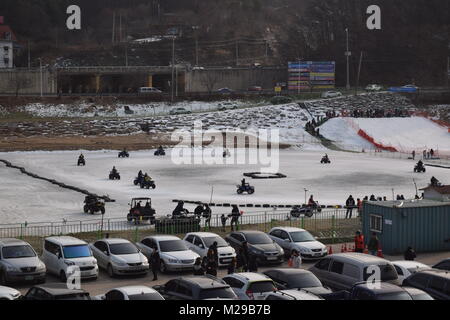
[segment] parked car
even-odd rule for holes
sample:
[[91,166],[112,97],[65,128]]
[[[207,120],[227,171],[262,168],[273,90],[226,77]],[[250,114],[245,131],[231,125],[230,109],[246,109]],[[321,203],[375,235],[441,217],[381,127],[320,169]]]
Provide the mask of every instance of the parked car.
[[279,290],[294,289],[301,289],[316,295],[332,293],[331,289],[324,287],[318,278],[311,272],[307,270],[302,269],[286,268],[276,268],[278,269],[273,269],[262,272],[267,276],[273,280],[276,286]]
[[82,279],[97,279],[98,275],[98,268],[97,261],[93,255],[89,246],[85,241],[69,236],[54,236],[45,238],[43,252],[41,259],[45,264],[48,272],[60,277],[61,281],[65,283],[67,276],[76,271],[70,267],[78,266]]
[[66,284],[51,284],[45,285],[35,286],[29,289],[25,295],[23,300],[91,300],[89,293],[84,290],[80,289],[68,289]]
[[413,92],[417,92],[419,89],[420,88],[414,85],[403,85],[405,86],[397,87],[393,87],[389,88],[389,91],[394,92],[409,92],[409,93]]
[[413,300],[434,300],[434,298],[424,291],[416,288],[411,287],[407,287],[403,286],[402,288],[411,296]]
[[230,102],[222,102],[224,103],[219,103],[218,108],[219,111],[232,110],[234,110],[238,108],[239,107],[235,104]]
[[18,300],[22,298],[22,297],[21,293],[17,290],[16,289],[3,286],[0,286],[0,301],[3,300]]
[[226,275],[223,279],[233,290],[240,300],[263,300],[268,292],[272,292],[277,290],[276,286],[272,279],[263,274],[248,272],[243,273],[237,273]]
[[233,93],[233,90],[230,89],[225,87],[226,88],[221,88],[217,90],[218,93],[223,94],[229,94]]
[[208,275],[204,276],[196,276],[182,277],[170,280],[164,286],[155,286],[154,288],[167,300],[202,300],[231,299],[237,299],[237,296],[227,283],[215,277]]
[[397,272],[399,278],[400,284],[401,282],[412,274],[419,271],[424,270],[431,269],[431,267],[425,264],[419,262],[413,261],[399,260],[401,261],[391,261],[394,266]]
[[309,260],[322,258],[328,254],[327,247],[319,241],[307,231],[303,229],[291,227],[275,227],[270,230],[269,234],[270,238],[274,240],[278,244],[282,247],[286,255],[290,256],[293,250],[299,251],[302,259]]
[[316,295],[306,291],[293,289],[291,290],[283,290],[272,292],[267,293],[264,300],[302,300],[306,301],[313,300],[324,300],[324,299]]
[[164,273],[168,271],[175,271],[192,270],[196,259],[200,256],[188,248],[183,240],[175,236],[167,235],[157,235],[146,237],[136,244],[142,251],[143,254],[149,259],[155,246],[158,248],[160,259],[160,271]]
[[315,274],[324,285],[329,287],[334,290],[350,290],[355,283],[366,281],[374,276],[375,272],[379,270],[379,275],[380,279],[374,279],[389,282],[399,285],[398,275],[392,263],[385,259],[370,255],[361,253],[336,253],[328,256],[319,261],[308,270]]
[[264,89],[260,86],[252,86],[248,88],[248,91],[251,92],[259,92],[263,90]]
[[378,91],[382,90],[382,86],[381,86],[377,84],[370,84],[364,89],[367,91]]
[[225,266],[229,265],[234,257],[236,257],[236,253],[234,249],[221,237],[215,233],[203,232],[193,232],[185,235],[184,240],[188,248],[199,255],[202,258],[206,256],[209,248],[214,242],[217,242],[218,251],[219,259],[219,266]]
[[276,243],[266,234],[260,231],[255,231],[251,230],[245,231],[238,231],[232,232],[225,238],[232,247],[238,252],[240,248],[242,248],[244,241],[247,241],[248,246],[250,255],[255,255],[257,260],[258,264],[281,264],[284,259],[284,252],[282,248]]
[[192,112],[184,108],[180,107],[176,108],[174,108],[170,110],[169,114],[172,115],[189,114],[193,113]]
[[430,300],[430,297],[425,292],[411,291],[408,289],[386,282],[377,281],[375,282],[362,282],[354,284],[349,291],[339,291],[325,296],[325,300],[397,300]]
[[289,97],[285,96],[275,96],[271,98],[270,103],[274,105],[287,104],[288,104],[293,102],[293,99]]
[[403,285],[416,288],[424,291],[437,300],[450,300],[450,272],[443,270],[431,269],[417,272],[413,274],[407,278],[403,281]]
[[322,99],[323,98],[333,98],[342,96],[342,93],[338,91],[326,91],[321,94]]
[[142,94],[158,94],[162,93],[162,91],[156,88],[152,87],[140,87],[139,89],[139,93]]
[[110,290],[106,293],[102,295],[98,295],[92,299],[99,300],[106,300],[104,301],[113,300],[165,300],[161,295],[161,294],[154,289],[146,286],[139,285],[137,286],[128,286],[116,288]]
[[101,239],[89,245],[95,258],[97,259],[99,267],[107,271],[108,275],[113,278],[116,275],[137,274],[146,275],[149,270],[149,265],[148,260],[133,243],[124,239],[115,239]]
[[450,258],[447,258],[434,265],[432,268],[437,269],[450,271]]
[[46,269],[45,264],[41,261],[33,248],[27,242],[17,239],[7,238],[5,239],[0,239],[0,284],[6,285],[10,283],[29,281],[40,283],[44,283],[46,279]]

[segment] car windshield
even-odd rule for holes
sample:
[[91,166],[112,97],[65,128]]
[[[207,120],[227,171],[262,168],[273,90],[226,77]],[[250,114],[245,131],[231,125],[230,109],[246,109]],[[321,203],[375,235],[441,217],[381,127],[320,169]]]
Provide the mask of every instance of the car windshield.
[[232,289],[228,287],[229,288],[220,288],[204,289],[200,291],[199,295],[199,299],[201,300],[205,299],[218,298],[226,298],[230,299],[236,298],[236,296]]
[[184,251],[188,250],[188,249],[182,240],[167,240],[165,241],[160,241],[159,244],[161,253],[162,252],[169,252],[180,251]]
[[2,255],[3,259],[11,259],[22,258],[35,257],[36,255],[34,251],[30,246],[26,245],[21,245],[19,246],[12,246],[4,247],[2,250]]
[[111,254],[118,255],[136,254],[136,253],[140,252],[138,250],[133,244],[129,243],[118,243],[116,244],[110,244],[109,246]]
[[250,291],[255,293],[270,292],[276,290],[276,289],[272,281],[268,280],[266,281],[262,281],[254,282],[249,286],[248,291]]
[[291,232],[290,234],[292,238],[293,242],[303,242],[316,241],[316,240],[309,232],[305,231],[298,231],[294,232]]
[[228,244],[225,240],[220,237],[216,236],[217,237],[207,237],[203,238],[204,241],[206,246],[209,247],[215,242],[217,242],[217,246],[220,247],[227,247],[228,245]]
[[411,296],[408,293],[404,292],[393,292],[395,293],[390,293],[380,294],[376,296],[376,300],[412,300]]
[[290,288],[305,288],[318,287],[322,287],[322,285],[319,279],[314,275],[310,273],[302,273],[300,274],[292,275],[288,277],[287,282]]
[[269,244],[273,243],[272,239],[270,237],[263,233],[249,233],[251,234],[246,234],[246,236],[248,243],[253,244]]
[[129,300],[164,300],[162,296],[160,294],[156,293],[148,293],[144,294],[140,294],[128,295]]
[[70,246],[64,246],[63,248],[63,252],[64,256],[66,259],[77,258],[89,257],[91,256],[91,252],[88,246],[89,245],[74,245]]
[[[392,265],[388,264],[380,264],[382,265],[371,266],[372,268],[375,267],[379,267],[380,271],[380,278],[382,279],[377,279],[375,280],[387,281],[399,279],[397,273],[395,269]],[[369,277],[373,275],[374,271],[367,272],[369,267],[365,267],[363,273],[364,277],[364,281],[367,281]]]

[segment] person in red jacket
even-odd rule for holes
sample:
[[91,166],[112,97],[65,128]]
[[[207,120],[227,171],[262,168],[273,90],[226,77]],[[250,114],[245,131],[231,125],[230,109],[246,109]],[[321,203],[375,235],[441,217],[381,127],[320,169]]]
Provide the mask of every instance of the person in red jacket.
[[364,251],[364,237],[361,233],[360,231],[357,231],[354,239],[355,245],[355,252],[363,253]]

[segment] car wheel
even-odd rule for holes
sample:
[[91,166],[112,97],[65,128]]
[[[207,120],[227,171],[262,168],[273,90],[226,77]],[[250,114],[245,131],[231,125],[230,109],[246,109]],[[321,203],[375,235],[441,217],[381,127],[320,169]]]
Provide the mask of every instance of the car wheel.
[[64,271],[61,271],[60,274],[60,280],[61,282],[65,282],[67,281],[67,277]]
[[113,278],[115,276],[114,271],[111,264],[109,264],[107,268],[107,272],[110,277]]
[[162,261],[160,261],[160,272],[162,273],[166,273],[167,271],[167,269],[164,262]]

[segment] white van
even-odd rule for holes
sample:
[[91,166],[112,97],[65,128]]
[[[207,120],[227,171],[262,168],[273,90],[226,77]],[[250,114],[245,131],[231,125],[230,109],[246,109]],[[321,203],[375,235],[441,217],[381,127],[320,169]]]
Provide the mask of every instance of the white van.
[[98,276],[98,268],[97,261],[93,256],[91,249],[87,243],[79,239],[69,236],[54,236],[54,237],[45,238],[43,252],[41,259],[45,264],[48,272],[60,277],[61,281],[65,282],[70,272],[71,271],[67,269],[71,266],[77,266],[79,267],[82,279],[96,279]]
[[149,94],[162,93],[162,91],[156,88],[152,87],[140,87],[139,89],[139,93],[142,94]]

